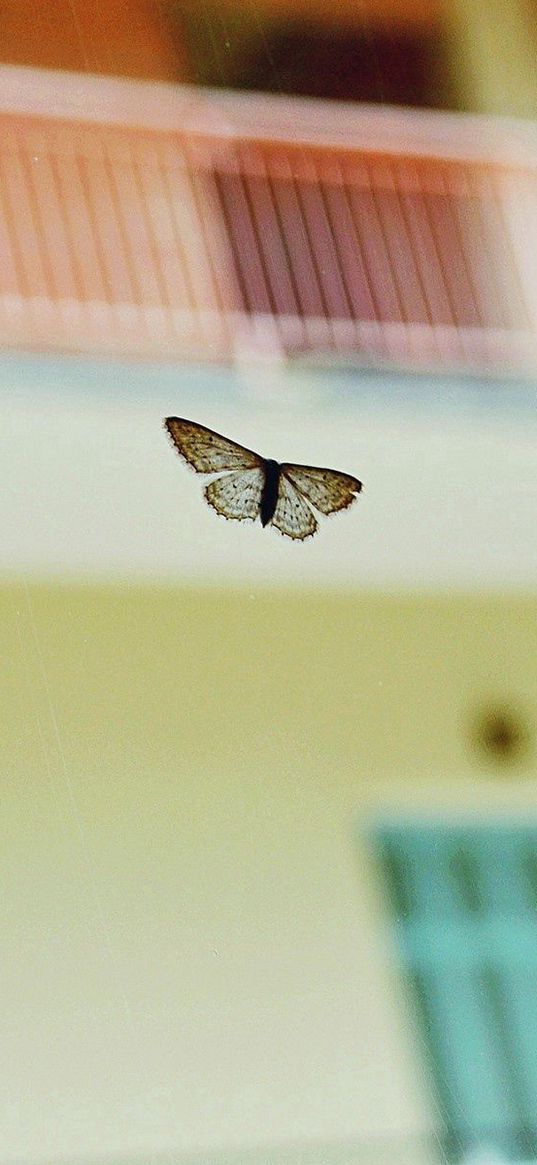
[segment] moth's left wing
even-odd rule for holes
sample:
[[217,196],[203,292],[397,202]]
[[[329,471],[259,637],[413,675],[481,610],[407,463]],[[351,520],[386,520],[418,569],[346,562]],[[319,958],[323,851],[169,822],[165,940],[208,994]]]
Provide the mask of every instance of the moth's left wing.
[[357,478],[343,472],[330,469],[284,463],[281,466],[281,474],[294,485],[305,498],[314,505],[317,510],[324,514],[329,514],[345,508],[351,505],[361,491],[363,485]]
[[262,465],[262,459],[254,452],[202,425],[182,418],[170,417],[164,421],[164,425],[177,451],[198,473],[214,473],[226,470],[248,469]]
[[240,520],[254,520],[258,517],[264,481],[264,474],[262,468],[254,468],[226,474],[209,483],[204,492],[207,502],[220,514],[229,519]]

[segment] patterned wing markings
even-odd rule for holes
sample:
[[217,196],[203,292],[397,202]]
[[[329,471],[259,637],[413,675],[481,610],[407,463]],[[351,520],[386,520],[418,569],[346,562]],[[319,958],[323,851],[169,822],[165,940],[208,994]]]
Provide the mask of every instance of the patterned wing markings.
[[294,540],[304,540],[314,534],[317,528],[317,521],[310,507],[299,491],[287,477],[281,474],[278,489],[278,498],[276,508],[271,523],[283,534]]
[[171,417],[164,420],[164,425],[179,455],[199,473],[214,473],[226,470],[245,470],[263,466],[262,458],[252,451],[200,424],[176,417]]
[[228,519],[243,520],[255,520],[259,515],[260,505],[264,482],[264,471],[259,467],[225,474],[208,484],[204,492],[207,502],[220,514]]
[[317,510],[326,515],[347,508],[356,498],[362,489],[362,483],[354,477],[343,472],[329,469],[284,463],[280,466],[282,475],[298,489],[301,495],[307,499]]

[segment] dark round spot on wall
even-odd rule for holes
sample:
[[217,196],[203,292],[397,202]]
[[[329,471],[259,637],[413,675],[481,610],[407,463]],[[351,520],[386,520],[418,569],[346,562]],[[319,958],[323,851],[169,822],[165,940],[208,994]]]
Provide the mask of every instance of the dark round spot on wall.
[[484,706],[474,717],[470,727],[470,742],[474,751],[478,753],[482,761],[492,762],[503,768],[515,765],[527,758],[531,744],[531,732],[525,716],[510,705],[497,703]]

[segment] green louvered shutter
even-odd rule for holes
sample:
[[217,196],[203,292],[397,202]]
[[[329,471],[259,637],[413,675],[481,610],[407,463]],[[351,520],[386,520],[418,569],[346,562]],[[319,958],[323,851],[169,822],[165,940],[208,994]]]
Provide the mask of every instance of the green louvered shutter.
[[514,1161],[537,1159],[537,828],[457,826],[400,823],[379,828],[375,836],[390,896],[399,952],[415,1001],[419,1026],[434,1080],[443,1126],[438,1130],[448,1159],[454,1162],[486,1146]]

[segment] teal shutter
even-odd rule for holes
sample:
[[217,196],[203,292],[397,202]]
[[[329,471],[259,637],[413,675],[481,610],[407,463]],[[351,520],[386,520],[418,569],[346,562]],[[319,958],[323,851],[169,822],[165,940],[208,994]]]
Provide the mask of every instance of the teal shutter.
[[374,836],[389,891],[400,958],[415,1001],[417,1018],[437,1093],[443,1128],[438,1130],[448,1159],[455,1162],[485,1145],[517,1162],[537,1158],[537,828],[445,826],[407,823],[382,826]]

